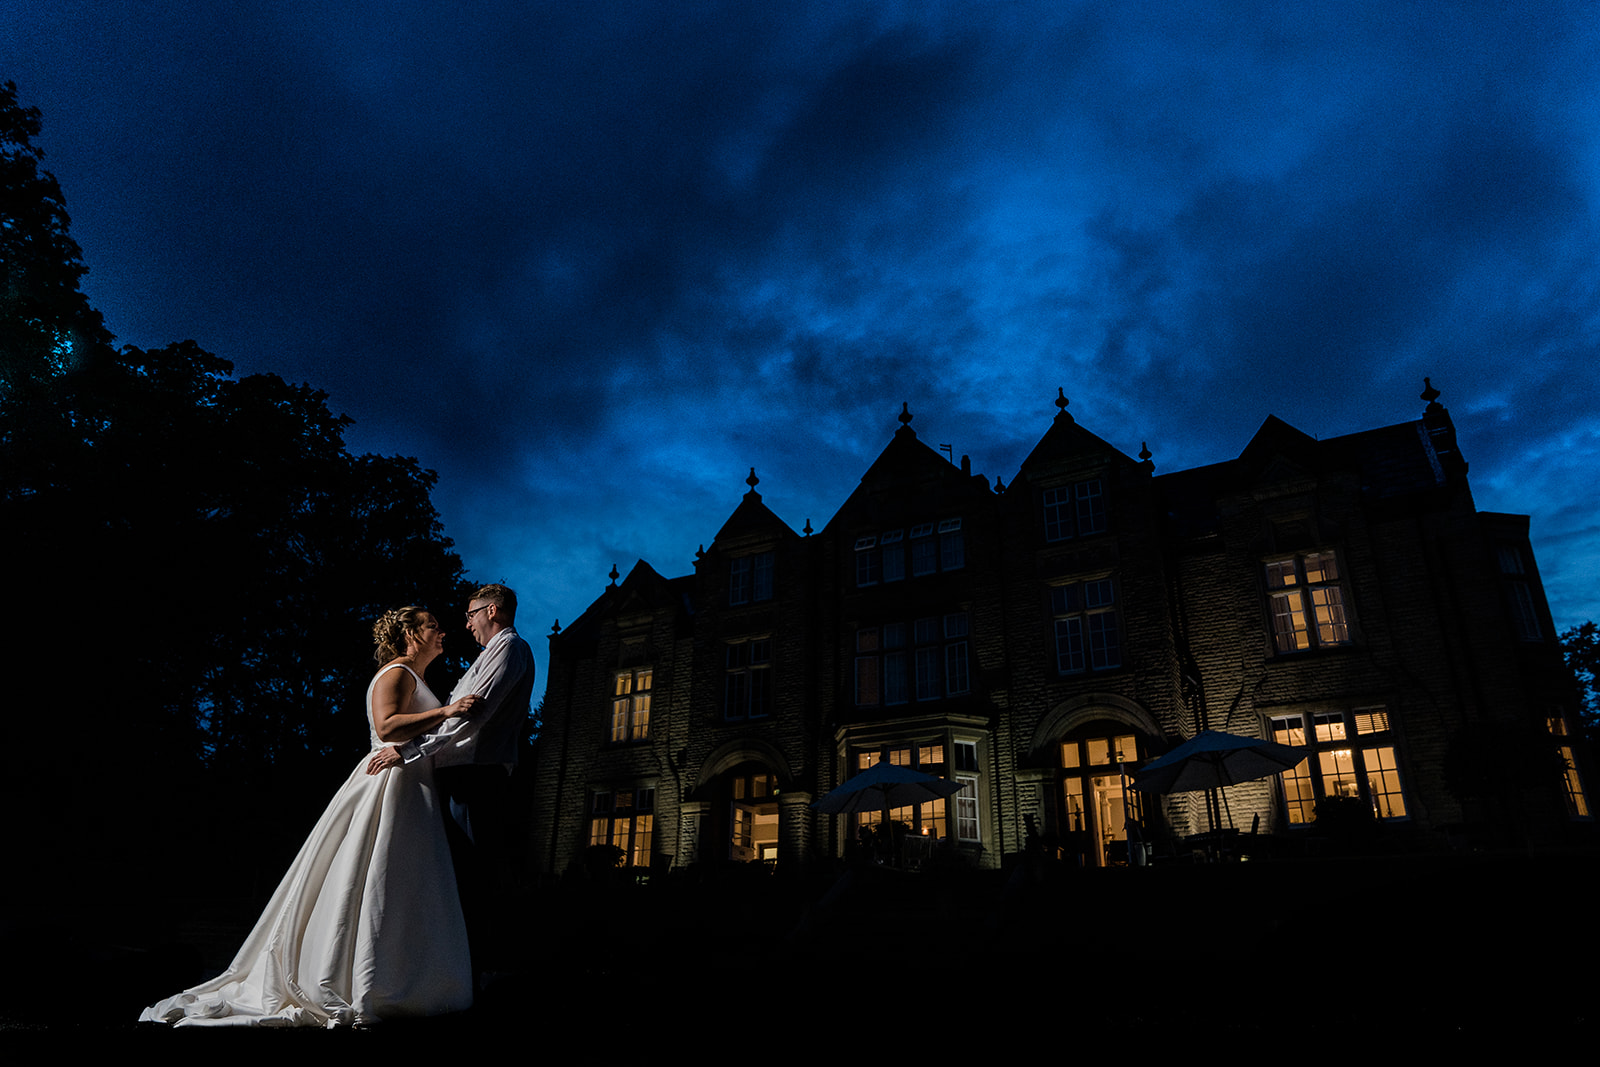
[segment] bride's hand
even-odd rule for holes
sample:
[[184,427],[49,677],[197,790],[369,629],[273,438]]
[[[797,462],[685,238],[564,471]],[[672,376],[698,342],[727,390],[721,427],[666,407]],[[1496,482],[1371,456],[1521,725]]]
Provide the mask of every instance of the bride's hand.
[[470,710],[481,698],[475,694],[468,694],[457,701],[449,708],[449,717],[468,717]]
[[396,748],[391,746],[383,748],[373,755],[367,766],[366,773],[370,775],[376,774],[403,761]]

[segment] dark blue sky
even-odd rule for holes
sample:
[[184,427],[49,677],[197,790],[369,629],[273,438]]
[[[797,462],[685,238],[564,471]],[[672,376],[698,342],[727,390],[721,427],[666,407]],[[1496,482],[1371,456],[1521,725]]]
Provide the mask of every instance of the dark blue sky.
[[1559,627],[1599,617],[1600,476],[1600,18],[1590,3],[1105,5],[1065,3],[517,3],[79,2],[12,0],[0,31],[0,74],[44,112],[46,164],[60,178],[90,272],[84,287],[122,342],[150,346],[191,337],[239,367],[311,382],[354,419],[353,448],[415,456],[442,475],[434,498],[473,578],[516,585],[541,667],[549,622],[572,620],[605,584],[612,563],[681,574],[739,501],[752,465],[767,503],[793,526],[823,526],[891,435],[904,400],[922,439],[1007,480],[1047,426],[1061,385],[1079,422],[1132,455],[1147,440],[1163,473],[1236,456],[1269,413],[1323,438],[1418,417],[1427,374],[1456,420],[1480,509],[1527,513]]

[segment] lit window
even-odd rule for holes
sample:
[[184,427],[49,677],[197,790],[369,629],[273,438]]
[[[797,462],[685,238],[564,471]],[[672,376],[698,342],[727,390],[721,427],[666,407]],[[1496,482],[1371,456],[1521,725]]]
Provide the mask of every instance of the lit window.
[[725,659],[725,695],[724,716],[729,721],[765,717],[769,712],[772,689],[771,680],[771,642],[768,637],[731,643],[726,646]]
[[[889,813],[890,822],[903,824],[913,834],[933,838],[949,837],[947,803],[943,798],[919,804],[893,808]],[[889,749],[889,761],[892,765],[906,767],[939,777],[947,777],[944,744],[936,742],[905,745]],[[854,762],[856,774],[871,767],[882,760],[881,750],[856,750]],[[876,827],[882,820],[882,810],[857,813],[857,826]],[[976,799],[974,790],[974,819],[976,815]]]
[[1114,583],[1109,577],[1051,587],[1049,596],[1054,638],[1056,668],[1059,674],[1077,673],[1086,670],[1104,670],[1120,667],[1120,640],[1116,608]]
[[771,551],[730,559],[729,604],[733,606],[769,600],[773,597],[773,569],[774,555]]
[[1343,591],[1336,556],[1330,552],[1303,555],[1267,563],[1265,568],[1275,648],[1278,653],[1290,653],[1318,646],[1333,646],[1351,643],[1345,611]]
[[1276,716],[1270,720],[1273,741],[1287,745],[1312,748],[1311,754],[1292,769],[1279,775],[1290,824],[1299,825],[1314,822],[1317,801],[1329,798],[1364,799],[1377,820],[1398,820],[1408,817],[1395,746],[1388,736],[1390,727],[1387,709],[1377,706],[1354,709],[1348,716],[1342,711]]
[[609,736],[613,743],[648,740],[649,735],[652,671],[649,667],[635,670],[618,672],[615,676],[613,703]]
[[642,788],[634,790],[597,791],[592,796],[588,844],[592,846],[614,846],[622,852],[621,863],[628,866],[649,867],[652,848],[654,789]]
[[1042,497],[1045,537],[1048,542],[1065,540],[1075,536],[1088,536],[1105,532],[1107,521],[1102,481],[1097,478],[1044,490]]
[[1557,749],[1562,767],[1561,773],[1564,799],[1569,816],[1573,818],[1586,819],[1591,818],[1591,813],[1564,715],[1557,711],[1547,719],[1549,731],[1557,742]]

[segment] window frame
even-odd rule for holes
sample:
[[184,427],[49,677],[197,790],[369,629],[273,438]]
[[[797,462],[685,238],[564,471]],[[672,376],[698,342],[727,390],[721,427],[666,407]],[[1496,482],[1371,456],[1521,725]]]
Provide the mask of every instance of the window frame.
[[1336,549],[1327,549],[1276,555],[1263,560],[1260,571],[1264,587],[1268,638],[1273,657],[1292,656],[1321,649],[1350,647],[1355,644],[1355,631],[1345,570]]
[[650,741],[650,733],[653,687],[653,666],[621,669],[613,672],[611,704],[607,735],[609,743],[615,745],[642,743]]
[[1546,720],[1548,730],[1562,765],[1560,775],[1564,802],[1569,819],[1576,821],[1593,821],[1594,816],[1581,770],[1578,765],[1574,736],[1564,712],[1558,708],[1551,708]]
[[855,629],[853,669],[854,706],[858,708],[895,707],[913,703],[926,703],[969,695],[973,688],[970,615],[966,610],[919,617],[909,623],[898,620]]
[[1058,543],[1082,537],[1096,536],[1108,532],[1109,526],[1104,477],[1097,476],[1043,488],[1040,495],[1041,514],[1045,543]]
[[[623,867],[650,868],[654,842],[655,786],[639,786],[634,788],[612,789],[591,788],[586,841],[590,847],[609,846],[619,848],[623,854]],[[624,840],[619,843],[619,824],[625,824],[621,834]]]
[[1054,584],[1046,588],[1047,608],[1051,622],[1052,652],[1056,674],[1061,677],[1118,670],[1123,667],[1122,650],[1123,645],[1116,575],[1106,574]]
[[1279,712],[1266,717],[1266,736],[1277,742],[1307,749],[1309,754],[1295,767],[1276,775],[1285,817],[1290,828],[1315,826],[1315,805],[1331,797],[1351,797],[1363,800],[1376,823],[1399,823],[1411,821],[1411,807],[1400,766],[1398,741],[1394,736],[1387,705],[1377,704],[1352,707]]
[[774,572],[774,552],[769,550],[732,557],[729,562],[728,604],[734,607],[768,601],[773,598]]
[[725,641],[723,721],[740,722],[770,717],[773,690],[772,679],[772,640],[770,635]]

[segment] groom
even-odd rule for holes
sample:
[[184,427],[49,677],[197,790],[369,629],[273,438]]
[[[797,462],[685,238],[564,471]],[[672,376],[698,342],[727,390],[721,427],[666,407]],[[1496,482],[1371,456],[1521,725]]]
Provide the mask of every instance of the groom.
[[529,713],[536,668],[530,646],[515,632],[516,595],[502,584],[482,586],[470,599],[466,615],[467,627],[483,650],[452,691],[450,703],[470,693],[479,697],[468,718],[451,718],[432,731],[400,746],[382,749],[368,764],[368,774],[431,755],[434,759],[435,781],[444,802],[444,819],[469,936],[474,970],[479,974],[503,968],[495,956],[507,935],[511,873],[510,776],[517,763],[519,744]]

